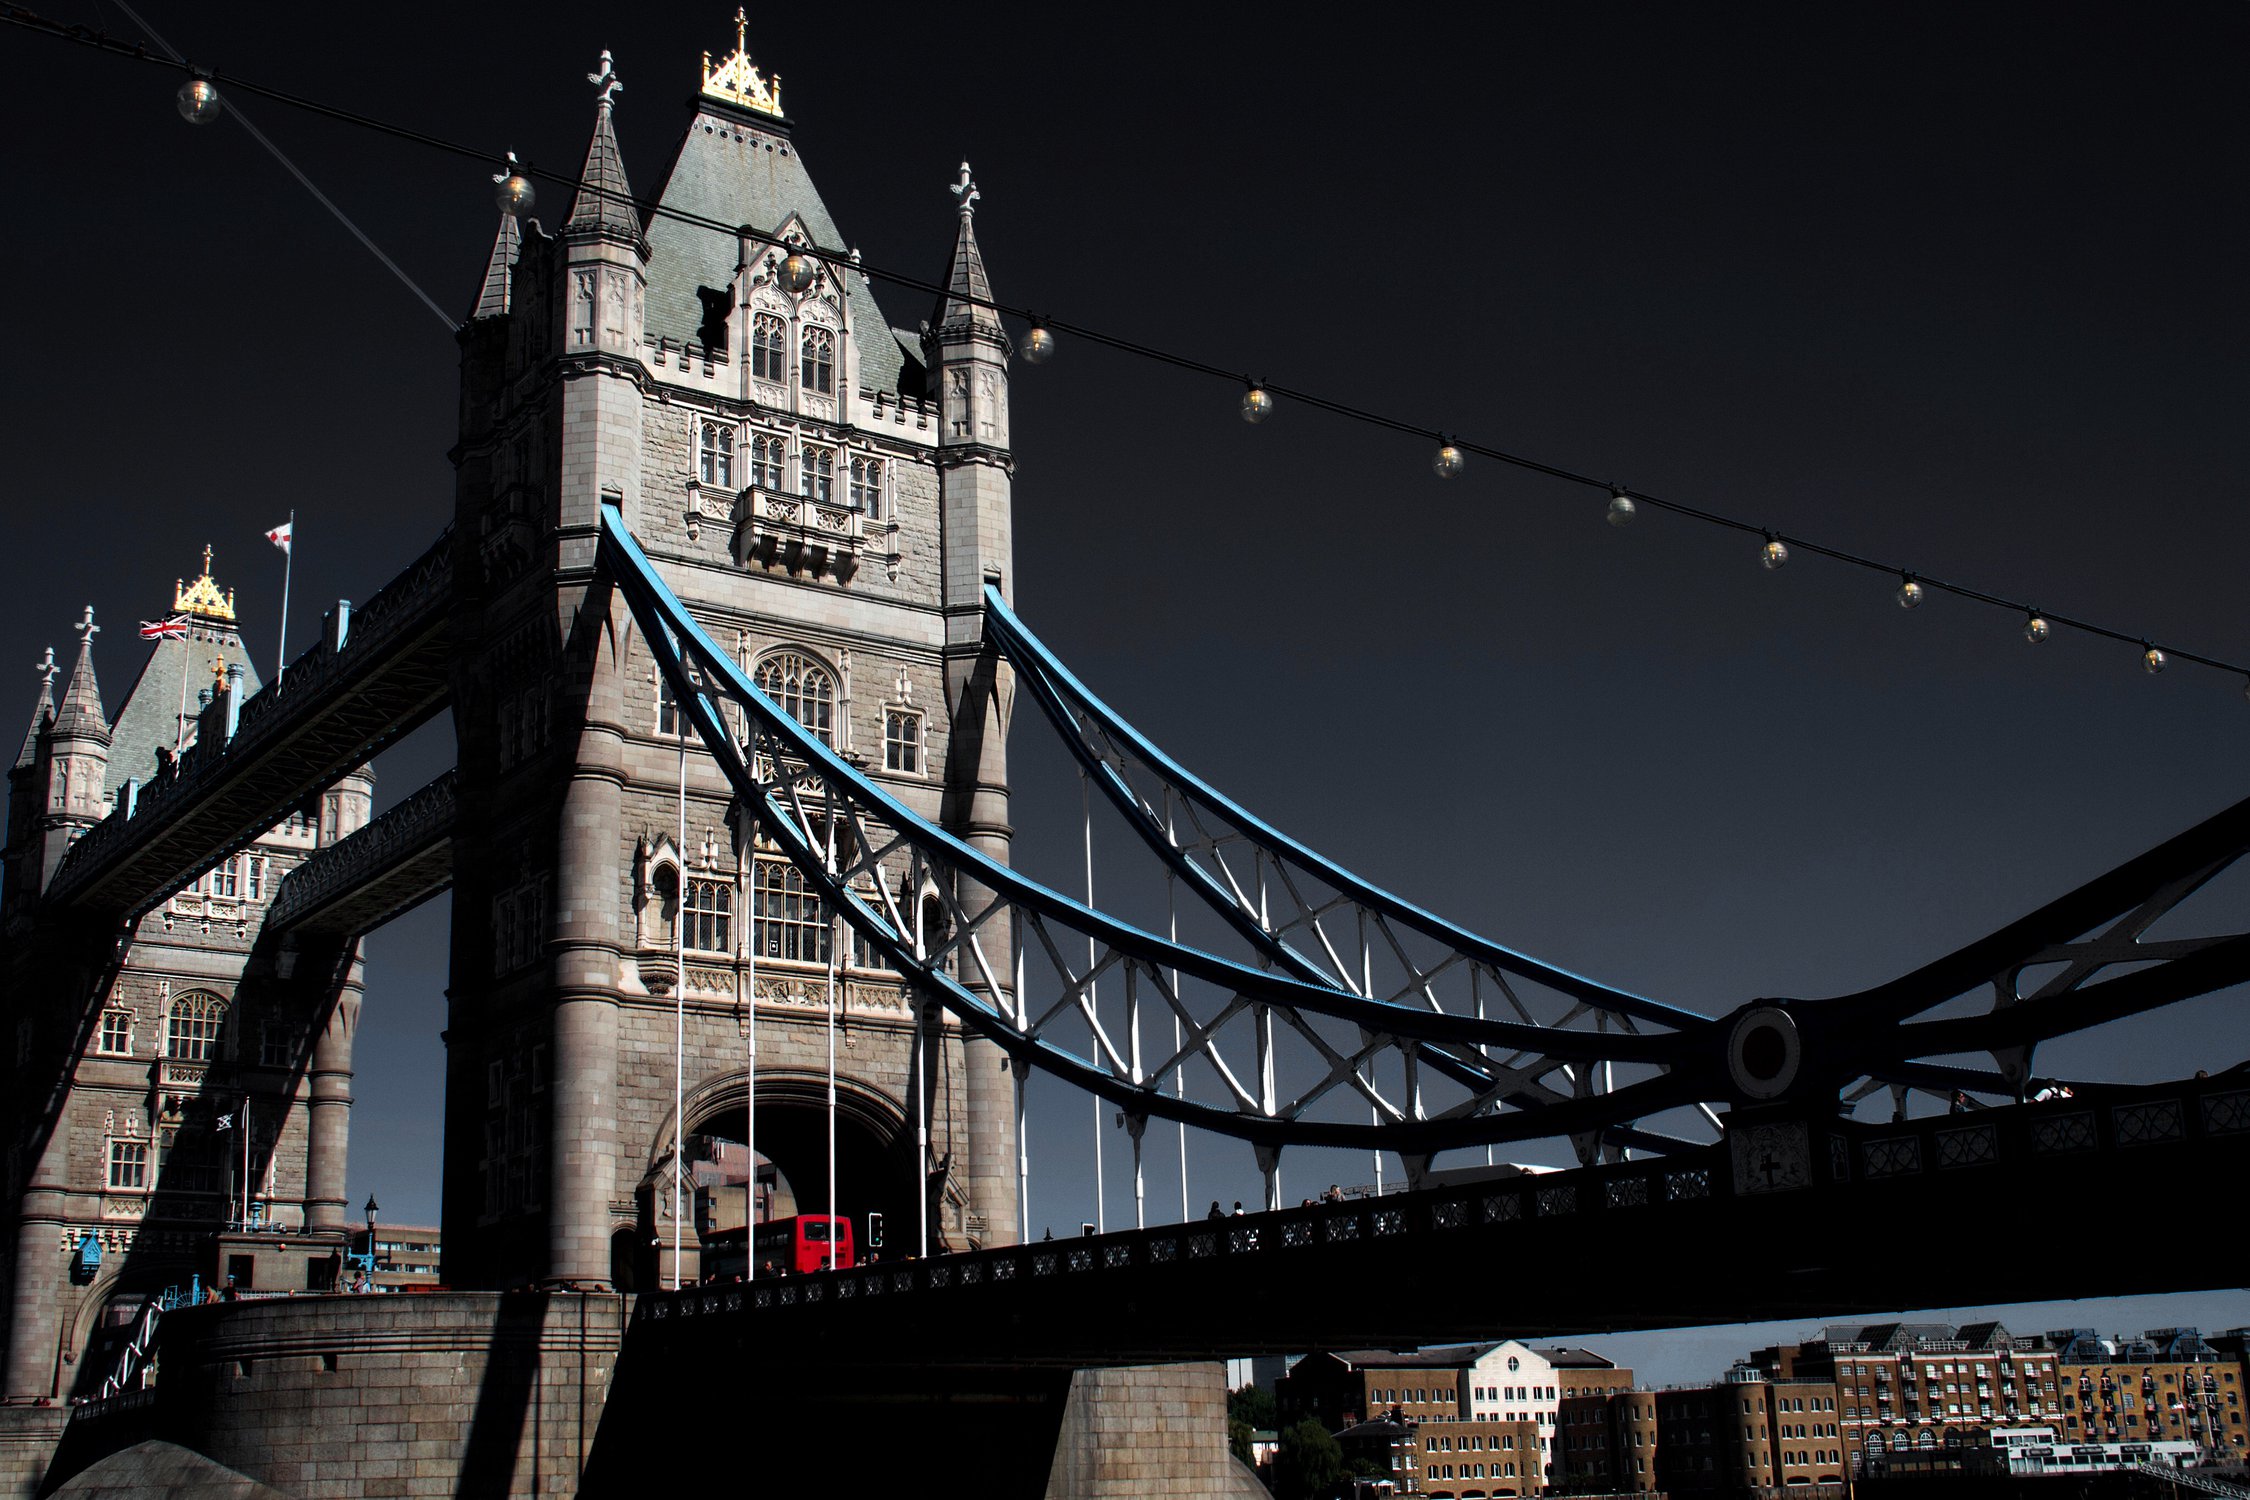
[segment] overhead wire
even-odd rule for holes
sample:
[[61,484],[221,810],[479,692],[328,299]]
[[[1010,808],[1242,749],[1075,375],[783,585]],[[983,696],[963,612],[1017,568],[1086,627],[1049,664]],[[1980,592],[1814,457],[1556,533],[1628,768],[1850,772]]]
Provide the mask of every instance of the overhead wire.
[[[239,76],[198,67],[174,55],[161,56],[95,29],[56,22],[22,5],[0,3],[0,21],[119,57],[183,71],[223,87],[450,155],[502,168],[632,207],[647,221],[658,217],[819,260],[841,271],[942,299],[960,302],[1153,363],[1239,385],[1248,379],[1238,370],[1212,361],[862,261],[857,251],[802,242],[584,183],[575,175],[516,161],[511,154],[479,148]],[[1530,473],[1599,491],[1604,495],[1746,535],[1940,592],[2110,641],[2141,647],[2151,671],[2172,659],[2240,676],[2250,697],[2250,666],[2112,627],[1869,556],[1860,552],[1595,477],[1588,473],[1459,436],[1434,426],[1342,401],[1303,387],[1260,379],[1251,388],[1360,424],[1429,440]],[[459,326],[431,302],[450,326]]]
[[[458,326],[455,320],[340,207],[310,177],[237,107],[230,111],[237,123],[311,194],[356,239],[449,329]],[[124,0],[113,0],[119,10],[139,28],[175,64],[186,67],[186,59]]]

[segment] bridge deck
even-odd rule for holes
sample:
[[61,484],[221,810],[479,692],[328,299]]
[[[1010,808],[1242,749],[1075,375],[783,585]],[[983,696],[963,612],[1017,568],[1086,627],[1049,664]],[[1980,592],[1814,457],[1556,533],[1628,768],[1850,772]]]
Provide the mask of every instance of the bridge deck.
[[130,917],[148,909],[421,724],[445,705],[450,690],[447,624],[452,600],[452,538],[449,532],[349,619],[342,643],[327,638],[291,663],[282,677],[242,703],[232,740],[192,746],[171,777],[141,788],[137,804],[112,814],[75,842],[47,889],[48,904],[84,913]]
[[457,771],[449,771],[356,832],[312,856],[282,881],[265,922],[269,932],[304,930],[343,936],[361,936],[450,887],[453,876],[452,839],[457,809]]
[[2023,1203],[2188,1203],[2236,1181],[2250,1161],[2250,1077],[2234,1076],[1890,1125],[1737,1115],[1729,1144],[1679,1156],[1263,1214],[642,1297],[627,1352],[637,1368],[715,1368],[785,1347],[795,1361],[848,1366],[915,1362],[953,1366],[1120,1365],[1357,1346],[1402,1348],[1486,1335],[1545,1337],[1786,1317],[1815,1319],[1964,1303],[2203,1289],[2239,1279],[2231,1262],[2197,1255],[2104,1259],[1940,1254],[1926,1236],[1931,1225],[1998,1223]]

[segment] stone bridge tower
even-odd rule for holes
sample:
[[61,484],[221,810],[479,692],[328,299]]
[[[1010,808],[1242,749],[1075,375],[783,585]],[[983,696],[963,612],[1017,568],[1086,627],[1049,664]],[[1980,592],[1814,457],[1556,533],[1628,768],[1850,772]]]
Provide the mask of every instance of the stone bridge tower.
[[56,701],[51,656],[10,780],[8,836],[0,862],[0,1008],[14,1050],[13,1086],[0,1100],[6,1132],[5,1348],[5,1397],[85,1396],[97,1391],[137,1313],[153,1295],[228,1271],[217,1236],[262,1231],[263,1247],[243,1243],[257,1288],[303,1290],[344,1246],[352,1052],[365,979],[355,943],[284,936],[268,921],[283,880],[318,851],[335,845],[369,821],[373,776],[364,768],[323,789],[207,869],[189,872],[134,920],[96,919],[48,904],[49,889],[74,842],[120,811],[171,794],[180,768],[224,749],[242,706],[261,686],[237,621],[234,591],[218,586],[206,547],[200,577],[176,583],[166,623],[146,628],[136,677],[111,718],[95,670],[97,624],[87,608],[74,664]]
[[[1011,1077],[996,1049],[944,1027],[918,1092],[911,1063],[915,1003],[847,930],[832,926],[795,869],[750,836],[713,761],[691,738],[596,554],[599,506],[613,501],[682,601],[774,699],[906,803],[1007,858],[1006,676],[982,643],[980,593],[986,577],[1011,583],[1006,335],[988,311],[950,297],[914,332],[892,326],[864,276],[840,265],[792,278],[772,240],[842,248],[771,79],[753,65],[738,29],[737,49],[703,78],[652,214],[635,204],[616,139],[622,85],[605,53],[582,180],[557,231],[504,215],[463,346],[457,505],[456,723],[461,775],[447,1061],[445,1279],[457,1285],[649,1283],[670,1276],[675,1151],[705,1184],[810,1213],[828,1208],[827,1014],[833,984],[838,1087],[835,1212],[886,1215],[893,1250],[910,1245],[925,1202],[934,1243],[996,1243],[1016,1233]],[[948,285],[987,296],[965,171]],[[673,1112],[675,1019],[684,1024],[684,1112]],[[755,1125],[745,1073],[756,1026]],[[753,1127],[770,1183],[741,1148]]]

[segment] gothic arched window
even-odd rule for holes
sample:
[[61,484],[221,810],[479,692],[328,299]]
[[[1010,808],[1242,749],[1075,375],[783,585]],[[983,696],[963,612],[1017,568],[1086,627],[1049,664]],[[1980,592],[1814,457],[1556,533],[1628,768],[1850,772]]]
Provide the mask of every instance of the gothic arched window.
[[209,1061],[216,1057],[219,1037],[227,1009],[227,1003],[215,995],[191,992],[173,997],[167,1015],[166,1057],[184,1061]]
[[823,327],[807,326],[802,335],[801,385],[808,392],[825,395],[833,394],[835,382],[835,344],[833,331]]
[[786,324],[782,317],[767,312],[754,315],[752,338],[752,375],[758,380],[781,384],[786,383]]
[[779,435],[755,434],[751,439],[749,483],[753,486],[778,493],[785,489],[786,453],[786,440]]
[[875,457],[853,456],[849,465],[849,496],[853,507],[873,522],[883,518],[883,460]]
[[713,421],[699,421],[698,426],[698,474],[701,483],[721,487],[732,488],[734,432],[731,424]]
[[803,496],[825,503],[832,501],[835,453],[833,449],[808,443],[800,451],[800,492]]
[[836,695],[834,679],[824,667],[804,656],[790,651],[769,656],[758,664],[754,678],[756,686],[793,718],[825,743],[833,744],[833,707]]

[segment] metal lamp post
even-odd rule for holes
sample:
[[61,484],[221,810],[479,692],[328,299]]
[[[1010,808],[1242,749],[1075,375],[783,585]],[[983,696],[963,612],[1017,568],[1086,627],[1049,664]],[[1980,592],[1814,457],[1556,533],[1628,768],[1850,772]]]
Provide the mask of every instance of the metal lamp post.
[[371,1287],[375,1280],[377,1265],[377,1251],[376,1228],[379,1206],[372,1191],[364,1207],[368,1231],[368,1277]]

